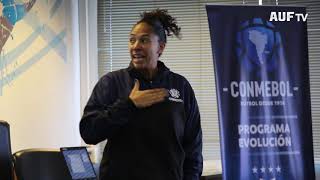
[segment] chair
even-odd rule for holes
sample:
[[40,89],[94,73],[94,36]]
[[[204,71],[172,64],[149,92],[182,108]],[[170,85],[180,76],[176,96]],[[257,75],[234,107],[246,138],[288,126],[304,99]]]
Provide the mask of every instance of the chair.
[[14,165],[16,173],[18,180],[70,180],[72,179],[70,175],[66,164],[62,154],[59,150],[47,149],[25,149],[27,150],[22,150],[18,152],[14,153],[13,157]]
[[11,148],[9,124],[7,122],[3,121],[0,120],[0,163],[0,179],[3,180],[13,180],[13,172],[12,159]]

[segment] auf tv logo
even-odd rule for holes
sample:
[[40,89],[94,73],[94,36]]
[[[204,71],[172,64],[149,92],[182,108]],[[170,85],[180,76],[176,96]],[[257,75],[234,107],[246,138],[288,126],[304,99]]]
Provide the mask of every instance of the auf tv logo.
[[295,18],[297,21],[301,21],[305,22],[307,20],[308,14],[309,13],[303,14],[304,13],[287,12],[273,12],[273,10],[270,14],[269,22],[270,21],[281,21],[281,22],[294,20]]

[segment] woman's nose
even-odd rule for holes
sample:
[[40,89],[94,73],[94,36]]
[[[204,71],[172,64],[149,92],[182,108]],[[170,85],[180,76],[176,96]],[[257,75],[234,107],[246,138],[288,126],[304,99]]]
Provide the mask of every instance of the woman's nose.
[[138,40],[136,41],[132,44],[132,48],[135,49],[140,49],[142,46],[141,42]]
[[131,48],[136,49],[140,49],[141,48],[141,44],[140,41],[136,41],[133,45],[133,47]]

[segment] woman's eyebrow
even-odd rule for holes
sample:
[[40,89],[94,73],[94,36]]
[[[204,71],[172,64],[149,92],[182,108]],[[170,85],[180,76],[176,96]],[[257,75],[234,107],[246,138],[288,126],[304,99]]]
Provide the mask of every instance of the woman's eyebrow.
[[[150,35],[148,34],[144,34],[139,37],[150,37]],[[132,37],[133,36],[138,36],[135,34],[131,34],[128,36]]]

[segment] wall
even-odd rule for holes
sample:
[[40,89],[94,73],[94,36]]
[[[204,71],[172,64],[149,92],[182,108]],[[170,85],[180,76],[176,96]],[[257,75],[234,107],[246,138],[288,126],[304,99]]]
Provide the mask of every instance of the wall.
[[[31,9],[18,21],[14,24],[11,23],[12,29],[10,36],[6,41],[2,40],[4,45],[1,50],[0,67],[0,119],[7,121],[10,125],[11,131],[11,135],[12,151],[15,152],[22,149],[31,148],[56,148],[64,146],[77,146],[81,145],[81,139],[79,133],[78,126],[80,118],[80,86],[79,43],[78,20],[77,13],[78,4],[76,0],[51,0],[45,1],[41,0],[37,0]],[[17,1],[17,5],[22,3],[22,1]]]

